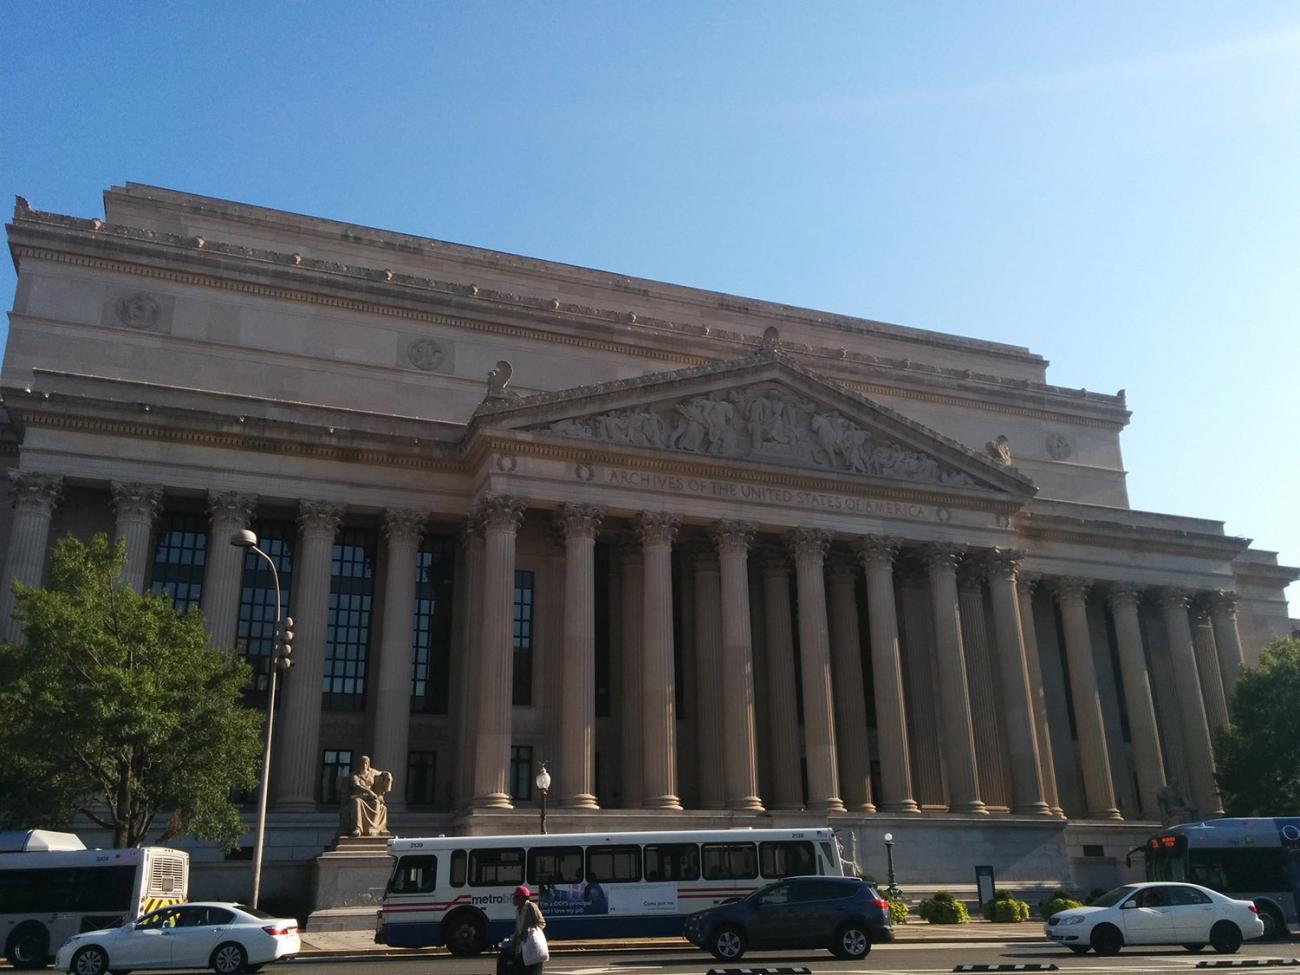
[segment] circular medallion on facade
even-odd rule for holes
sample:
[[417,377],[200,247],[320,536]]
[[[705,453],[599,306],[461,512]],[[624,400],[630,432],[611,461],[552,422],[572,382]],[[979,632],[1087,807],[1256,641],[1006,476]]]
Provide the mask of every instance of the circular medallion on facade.
[[585,463],[580,463],[576,465],[575,475],[580,481],[589,482],[594,478],[594,470],[591,464]]
[[431,371],[435,369],[441,364],[445,354],[441,345],[432,338],[424,337],[412,341],[407,349],[407,359],[415,367],[424,371]]
[[952,518],[952,513],[950,509],[946,507],[940,506],[936,508],[936,516],[938,521],[945,523],[950,522]]
[[1072,453],[1072,448],[1068,439],[1063,435],[1059,433],[1054,433],[1049,435],[1046,441],[1046,448],[1051,458],[1059,461],[1064,460],[1070,457]]
[[498,470],[505,473],[509,473],[514,471],[517,465],[517,461],[515,457],[511,455],[497,455],[495,461],[495,465]]
[[159,304],[153,296],[143,292],[138,292],[121,298],[116,303],[116,314],[121,323],[133,328],[151,328],[156,325],[159,315]]

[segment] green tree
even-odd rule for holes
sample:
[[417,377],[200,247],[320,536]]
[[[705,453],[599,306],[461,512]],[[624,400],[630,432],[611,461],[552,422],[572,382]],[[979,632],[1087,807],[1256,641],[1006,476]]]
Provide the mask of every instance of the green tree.
[[70,536],[59,541],[52,552],[48,588],[32,588],[15,583],[17,617],[26,643],[0,646],[0,825],[63,827],[78,813],[113,831],[115,847],[137,846],[157,827],[159,842],[184,833],[234,846],[243,827],[229,796],[232,789],[256,787],[261,714],[240,704],[251,670],[233,651],[210,649],[200,613],[177,614],[164,596],[140,594],[120,584],[126,550],[98,534],[88,545]]
[[1300,740],[1300,639],[1278,638],[1264,650],[1256,667],[1244,667],[1230,694],[1230,725],[1220,730],[1216,738],[1217,780],[1229,816],[1291,815],[1300,809],[1300,764],[1297,760],[1297,744]]

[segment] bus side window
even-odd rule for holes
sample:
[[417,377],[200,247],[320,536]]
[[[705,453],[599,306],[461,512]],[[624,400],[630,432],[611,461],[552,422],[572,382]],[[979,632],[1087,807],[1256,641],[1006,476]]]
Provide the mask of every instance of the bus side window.
[[653,844],[645,846],[645,880],[650,881],[675,881],[696,880],[700,877],[699,847],[693,843],[673,843],[669,844]]
[[485,848],[470,851],[470,863],[469,880],[470,886],[515,886],[524,883],[525,877],[524,863],[525,857],[524,848]]
[[436,885],[437,867],[436,857],[432,855],[408,855],[401,858],[390,885],[390,893],[397,894],[428,893],[433,891]]
[[760,865],[761,872],[764,878],[778,879],[790,876],[812,875],[817,873],[814,847],[812,843],[807,841],[781,841],[759,843]]
[[706,843],[702,845],[701,854],[703,877],[707,880],[740,879],[754,879],[758,877],[757,861],[755,845],[751,843]]
[[587,847],[587,882],[601,883],[636,882],[641,880],[641,848],[639,845]]
[[467,873],[467,853],[463,850],[454,850],[450,858],[450,887],[461,887],[465,885]]

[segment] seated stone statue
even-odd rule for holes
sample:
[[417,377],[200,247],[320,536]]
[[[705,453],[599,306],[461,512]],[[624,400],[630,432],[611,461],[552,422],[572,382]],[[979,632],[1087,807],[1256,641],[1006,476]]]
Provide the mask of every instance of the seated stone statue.
[[353,837],[390,835],[387,829],[387,811],[384,796],[392,787],[392,773],[371,768],[369,756],[362,756],[359,767],[349,776],[340,812],[340,834]]

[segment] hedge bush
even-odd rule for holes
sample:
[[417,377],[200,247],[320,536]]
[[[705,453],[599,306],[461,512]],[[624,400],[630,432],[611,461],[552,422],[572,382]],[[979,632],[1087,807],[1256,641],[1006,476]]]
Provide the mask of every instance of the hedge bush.
[[939,892],[934,897],[922,901],[918,906],[918,913],[921,918],[932,924],[955,924],[968,923],[970,919],[965,905],[955,899],[949,892]]
[[1085,905],[1071,897],[1069,892],[1063,888],[1058,888],[1039,904],[1039,913],[1044,920],[1061,911],[1081,907]]
[[1019,922],[1029,920],[1030,910],[1028,903],[1015,899],[1009,890],[1000,890],[995,893],[995,898],[982,904],[982,912],[985,919],[993,922],[1004,923]]
[[899,899],[887,898],[889,909],[891,924],[895,925],[899,925],[907,923],[911,911],[908,906],[903,900]]

